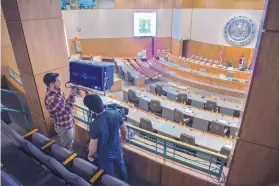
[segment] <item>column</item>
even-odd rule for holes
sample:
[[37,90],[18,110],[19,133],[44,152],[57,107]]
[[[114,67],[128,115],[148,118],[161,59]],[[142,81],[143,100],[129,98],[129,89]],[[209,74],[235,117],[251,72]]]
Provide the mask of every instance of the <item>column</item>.
[[264,12],[266,11],[266,16],[263,17],[263,27],[260,31],[262,34],[261,39],[259,40],[255,50],[257,54],[253,63],[255,64],[254,71],[245,109],[243,116],[242,125],[238,142],[237,143],[226,185],[230,186],[243,185],[259,186],[263,185],[267,186],[279,182],[279,137],[278,133],[279,129],[279,119],[278,115],[279,111],[279,54],[278,50],[279,48],[279,0],[267,0]]
[[44,99],[46,91],[46,88],[43,82],[44,74],[48,72],[58,72],[62,81],[62,88],[64,88],[64,84],[68,79],[68,60],[63,21],[59,0],[2,0],[2,8],[15,56],[16,62],[18,67],[25,91],[26,98],[30,109],[34,125],[33,127],[37,128],[46,135],[52,135],[54,131],[53,128],[53,123],[44,105]]

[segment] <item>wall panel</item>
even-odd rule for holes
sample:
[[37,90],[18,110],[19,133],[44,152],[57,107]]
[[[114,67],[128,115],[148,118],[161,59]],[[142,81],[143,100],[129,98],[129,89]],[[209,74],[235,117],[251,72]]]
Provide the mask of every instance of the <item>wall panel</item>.
[[164,8],[172,8],[173,6],[173,0],[115,0],[115,8],[122,9],[129,9],[136,8],[134,9],[141,8],[150,9],[157,8],[155,9]]
[[172,37],[171,48],[171,53],[174,55],[178,56],[182,56],[182,51],[183,41],[177,40],[173,38]]
[[193,3],[193,7],[196,8],[204,8],[221,9],[239,9],[258,10],[262,10],[264,7],[264,0],[194,0]]
[[139,11],[155,11],[157,14],[157,37],[171,37],[172,19],[172,9],[151,9],[147,10],[139,9],[98,9],[94,10],[83,10],[63,11],[63,19],[66,29],[68,39],[72,39],[76,37],[80,39],[103,38],[116,38],[133,37],[134,32],[133,23],[133,16],[134,12]]
[[[194,55],[199,56],[205,58],[216,60],[219,60],[221,49],[222,51],[222,46],[220,45],[213,44],[190,40],[188,43],[188,50],[187,55],[189,56]],[[253,49],[249,48],[243,48],[227,46],[223,46],[223,64],[226,64],[227,59],[232,61],[234,66],[238,68],[239,60],[241,56],[245,56],[247,63],[250,58],[251,52],[251,50],[253,55]]]
[[[147,52],[151,52],[152,44],[152,39],[150,38],[100,38],[96,39],[80,39],[82,49],[82,53],[85,55],[99,55],[111,57],[124,57],[122,56],[131,57],[136,56],[138,52],[142,51],[143,50],[150,50]],[[162,38],[156,38],[155,41],[155,50],[160,49],[170,49],[171,45],[171,38],[169,37],[164,37]],[[72,40],[69,40],[69,43],[72,43]]]
[[[194,40],[214,44],[228,46],[232,46],[225,39],[223,34],[223,30],[225,25],[229,19],[235,16],[244,15],[252,19],[255,23],[258,29],[260,25],[263,11],[261,10],[248,10],[226,9],[198,9],[194,8],[193,11],[192,18],[191,35],[191,39]],[[255,46],[258,31],[257,31],[255,36],[253,40],[249,43],[243,46],[243,48],[254,48]]]

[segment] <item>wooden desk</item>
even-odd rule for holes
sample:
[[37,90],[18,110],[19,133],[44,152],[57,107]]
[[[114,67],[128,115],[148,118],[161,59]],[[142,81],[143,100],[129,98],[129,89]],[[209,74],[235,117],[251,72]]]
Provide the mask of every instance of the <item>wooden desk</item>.
[[224,74],[224,75],[228,72],[234,73],[234,77],[240,79],[249,80],[250,78],[251,73],[248,71],[230,70],[229,70],[225,68],[221,68],[210,66],[204,65],[197,63],[189,61],[191,60],[186,59],[184,60],[178,57],[171,54],[168,54],[168,61],[171,62],[177,62],[178,65],[182,66],[186,65],[184,64],[186,61],[187,65],[187,68],[189,68],[193,70],[196,70],[205,69],[207,73],[215,75]]

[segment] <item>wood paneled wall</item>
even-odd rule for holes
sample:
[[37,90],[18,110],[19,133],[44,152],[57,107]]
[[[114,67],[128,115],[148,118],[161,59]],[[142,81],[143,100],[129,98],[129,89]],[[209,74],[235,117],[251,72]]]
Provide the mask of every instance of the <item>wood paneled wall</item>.
[[19,71],[16,62],[13,49],[12,46],[7,28],[6,22],[2,16],[1,19],[1,54],[2,52],[1,59],[1,69],[3,73],[6,73],[6,68],[8,67],[17,72]]
[[[147,50],[147,53],[151,54],[152,46],[152,39],[150,38],[101,38],[99,39],[80,39],[81,44],[82,52],[85,55],[100,55],[108,57],[132,57],[137,55],[137,53],[143,50]],[[155,51],[158,49],[170,49],[171,45],[171,38],[169,37],[164,37],[160,38],[155,38]],[[69,40],[69,46],[71,55],[72,54],[74,53],[72,45],[72,40]]]
[[178,56],[182,56],[182,51],[183,41],[175,40],[177,39],[172,38],[171,43],[171,53],[174,55]]
[[150,9],[161,8],[165,8],[165,9],[169,8],[173,8],[173,0],[115,0],[115,8],[122,9],[126,9],[141,8]]
[[124,8],[128,9],[137,8],[200,8],[221,9],[240,9],[259,10],[263,9],[265,0],[115,0],[115,8],[124,9]]
[[264,4],[265,0],[193,0],[193,8],[199,8],[218,9],[242,9],[257,10],[261,10],[264,8]]
[[[188,43],[188,48],[187,55],[188,57],[192,55],[200,56],[201,57],[215,60],[219,60],[220,56],[220,53],[222,49],[222,46],[213,44],[190,40]],[[241,56],[245,56],[247,62],[247,64],[249,59],[251,59],[250,55],[253,55],[253,49],[249,48],[243,48],[228,46],[224,46],[223,49],[223,64],[227,64],[226,63],[227,60],[231,60],[233,63],[234,67],[238,67]]]

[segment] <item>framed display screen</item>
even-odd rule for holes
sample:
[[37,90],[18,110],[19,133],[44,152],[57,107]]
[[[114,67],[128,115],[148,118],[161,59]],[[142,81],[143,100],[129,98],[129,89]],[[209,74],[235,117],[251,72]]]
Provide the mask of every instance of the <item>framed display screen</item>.
[[134,12],[134,37],[155,37],[156,35],[156,26],[157,28],[156,22],[157,24],[156,17],[156,12]]

